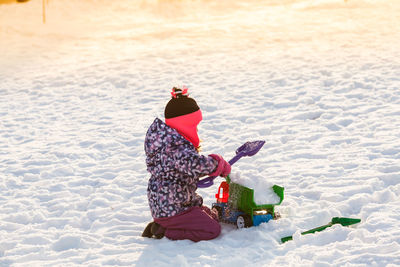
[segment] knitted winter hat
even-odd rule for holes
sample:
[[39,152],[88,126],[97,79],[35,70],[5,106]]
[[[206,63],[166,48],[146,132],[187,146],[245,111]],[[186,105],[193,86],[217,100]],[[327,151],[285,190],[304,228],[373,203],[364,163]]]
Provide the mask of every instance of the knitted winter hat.
[[197,126],[202,119],[202,114],[200,109],[194,99],[189,97],[188,93],[188,89],[184,86],[182,89],[174,87],[171,92],[172,98],[167,104],[164,111],[165,119],[166,124],[171,127],[175,129],[185,138],[189,141],[197,148],[200,142],[197,132]]

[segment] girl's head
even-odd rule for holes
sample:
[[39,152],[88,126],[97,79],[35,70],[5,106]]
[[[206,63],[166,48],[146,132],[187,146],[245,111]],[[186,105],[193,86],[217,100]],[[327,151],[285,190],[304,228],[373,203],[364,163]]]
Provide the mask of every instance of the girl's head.
[[166,124],[175,129],[185,138],[193,144],[198,149],[200,142],[197,132],[197,126],[202,119],[202,115],[201,111],[199,107],[194,99],[189,97],[188,93],[188,89],[184,86],[182,89],[174,87],[171,92],[172,98],[167,104],[164,111],[165,119]]

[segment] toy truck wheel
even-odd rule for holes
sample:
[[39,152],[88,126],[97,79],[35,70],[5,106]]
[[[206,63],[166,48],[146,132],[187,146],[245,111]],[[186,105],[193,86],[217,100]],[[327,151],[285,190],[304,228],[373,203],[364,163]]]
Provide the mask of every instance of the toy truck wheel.
[[240,215],[237,217],[236,224],[238,229],[251,227],[252,226],[252,222],[250,216],[248,215]]

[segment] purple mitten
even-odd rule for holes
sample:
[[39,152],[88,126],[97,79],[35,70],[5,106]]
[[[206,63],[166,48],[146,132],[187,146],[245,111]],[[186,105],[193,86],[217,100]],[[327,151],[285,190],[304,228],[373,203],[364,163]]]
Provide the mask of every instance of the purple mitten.
[[224,160],[222,156],[216,154],[212,154],[208,156],[210,156],[219,162],[218,163],[216,170],[212,173],[211,172],[210,176],[219,176],[226,177],[231,171],[231,167],[229,163]]

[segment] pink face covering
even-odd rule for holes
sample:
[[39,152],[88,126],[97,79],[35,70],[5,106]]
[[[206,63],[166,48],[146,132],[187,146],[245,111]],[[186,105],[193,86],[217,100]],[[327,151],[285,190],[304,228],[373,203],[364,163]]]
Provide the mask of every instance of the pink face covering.
[[199,147],[200,142],[197,131],[197,126],[200,122],[202,119],[202,114],[200,109],[196,111],[195,112],[180,116],[168,119],[165,119],[165,123],[172,128],[176,129],[182,136],[193,144],[196,148]]

